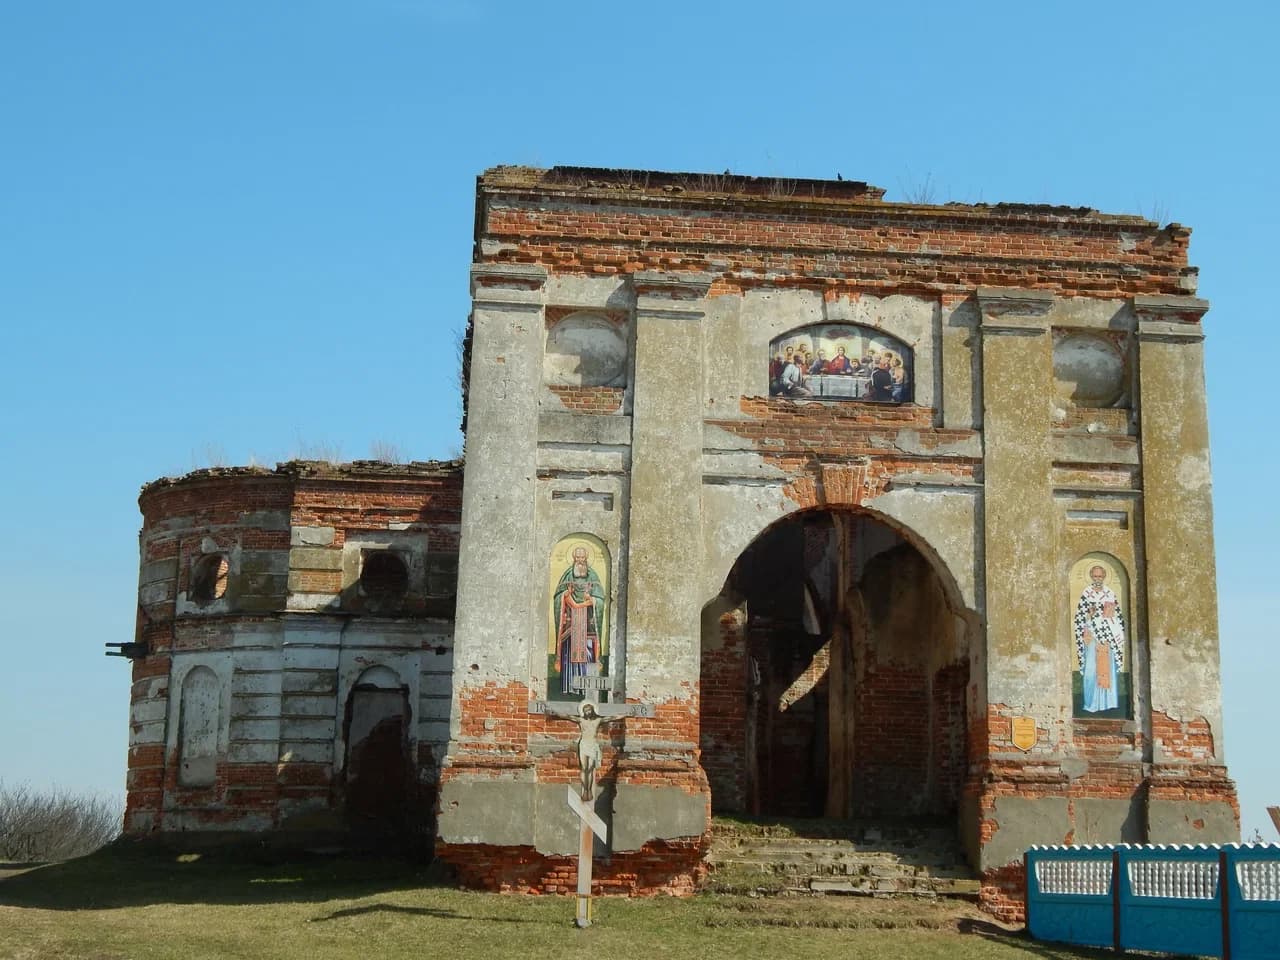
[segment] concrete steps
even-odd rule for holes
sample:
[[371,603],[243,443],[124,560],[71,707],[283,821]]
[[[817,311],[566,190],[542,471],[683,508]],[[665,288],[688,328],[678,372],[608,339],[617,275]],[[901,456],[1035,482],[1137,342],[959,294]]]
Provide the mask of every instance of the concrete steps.
[[965,862],[952,829],[932,825],[905,823],[881,824],[823,820],[750,821],[717,817],[713,822],[708,862],[712,868],[708,888],[725,892],[764,893],[835,893],[932,898],[940,896],[976,897],[980,886]]

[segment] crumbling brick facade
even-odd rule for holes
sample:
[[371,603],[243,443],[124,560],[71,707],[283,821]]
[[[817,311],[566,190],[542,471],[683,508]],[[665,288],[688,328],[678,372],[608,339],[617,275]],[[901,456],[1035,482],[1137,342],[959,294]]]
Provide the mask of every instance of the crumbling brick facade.
[[[595,867],[603,891],[688,891],[701,872],[710,812],[867,818],[906,814],[954,823],[994,912],[1018,915],[1020,854],[1030,843],[1234,840],[1239,816],[1223,757],[1200,316],[1187,228],[1066,206],[890,204],[868,184],[584,169],[497,167],[478,178],[471,314],[464,354],[466,466],[322,470],[308,465],[162,481],[145,489],[141,632],[149,654],[136,662],[131,831],[237,826],[281,829],[320,815],[350,817],[352,728],[389,757],[397,730],[412,761],[402,806],[434,804],[437,851],[467,882],[493,889],[564,890],[577,839],[563,793],[575,776],[575,727],[547,707],[583,699],[631,714],[606,728],[596,811],[610,826],[609,856]],[[199,665],[188,691],[198,705],[226,684],[226,717],[187,725],[173,695]],[[457,615],[440,605],[441,556],[457,555]],[[378,792],[361,780],[366,820],[377,820]],[[406,581],[374,555],[400,552]]]
[[[143,512],[138,638],[145,654],[134,660],[126,831],[138,835],[191,831],[226,833],[269,831],[306,836],[381,832],[366,822],[375,813],[404,829],[430,838],[439,765],[447,746],[452,658],[452,626],[461,494],[459,465],[324,464],[295,462],[275,469],[212,469],[147,485],[139,501]],[[390,582],[361,577],[381,554],[394,571]],[[369,720],[383,720],[383,755],[378,756]],[[205,567],[223,573],[202,595],[198,581]],[[381,698],[394,704],[387,716],[364,716]],[[364,760],[364,781],[377,787],[356,785],[355,769]]]

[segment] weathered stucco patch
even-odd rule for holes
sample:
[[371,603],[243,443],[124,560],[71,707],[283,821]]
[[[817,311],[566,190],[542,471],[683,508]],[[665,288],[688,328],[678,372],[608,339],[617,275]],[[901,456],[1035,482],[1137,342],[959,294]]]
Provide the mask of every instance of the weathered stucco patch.
[[997,798],[991,818],[995,824],[995,832],[983,847],[981,854],[981,866],[983,870],[998,868],[1022,858],[1028,847],[1037,844],[1060,844],[1068,841],[1072,829],[1067,799],[1052,797],[1031,798],[1014,796],[1002,796]]

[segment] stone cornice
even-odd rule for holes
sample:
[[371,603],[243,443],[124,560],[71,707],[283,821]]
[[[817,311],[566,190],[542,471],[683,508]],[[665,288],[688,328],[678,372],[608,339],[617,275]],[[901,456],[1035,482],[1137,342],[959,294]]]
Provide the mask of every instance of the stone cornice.
[[549,275],[545,267],[534,264],[476,263],[471,267],[471,294],[474,302],[514,306],[530,306],[541,305],[543,288]]
[[631,280],[636,299],[636,316],[660,316],[675,319],[697,320],[701,318],[704,312],[703,305],[713,279],[710,274],[641,271],[631,275]]
[[982,331],[992,333],[1035,334],[1047,331],[1049,327],[1048,317],[1056,301],[1055,295],[1050,291],[1033,289],[980,287],[976,292],[981,314]]
[[1139,341],[1188,342],[1199,342],[1205,338],[1200,320],[1209,307],[1208,301],[1193,297],[1163,296],[1139,296],[1134,298],[1133,305],[1138,321],[1137,333]]
[[1209,301],[1195,297],[1161,295],[1159,296],[1137,296],[1132,299],[1135,311],[1142,315],[1172,319],[1180,319],[1198,321],[1209,308]]
[[657,297],[669,300],[691,301],[705,297],[711,285],[713,278],[709,273],[685,273],[646,271],[640,271],[631,275],[632,285],[637,297]]

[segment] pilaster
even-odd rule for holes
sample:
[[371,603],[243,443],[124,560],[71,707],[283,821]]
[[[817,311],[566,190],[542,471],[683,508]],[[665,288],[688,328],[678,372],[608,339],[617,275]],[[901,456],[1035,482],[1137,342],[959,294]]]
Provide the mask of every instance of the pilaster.
[[[1149,631],[1153,756],[1154,763],[1222,762],[1219,654],[1207,413],[1203,384],[1203,333],[1200,320],[1209,303],[1192,297],[1137,297],[1133,304],[1138,317],[1138,350],[1146,590]],[[1210,738],[1191,747],[1190,736],[1198,726]]]
[[[542,291],[547,277],[545,268],[528,265],[478,264],[472,267],[472,341],[468,388],[468,424],[461,525],[467,532],[460,545],[455,630],[454,688],[451,724],[451,754],[477,747],[501,753],[522,752],[526,745],[530,644],[542,642],[539,596],[544,572],[535,555],[536,442],[544,328]],[[472,722],[478,701],[509,700],[516,713],[504,724]],[[503,714],[489,706],[485,715]]]
[[[643,273],[634,274],[636,328],[628,576],[629,595],[646,601],[630,605],[627,626],[627,697],[653,703],[691,699],[699,673],[701,608],[696,583],[701,561],[701,482],[704,302],[711,282],[706,275]],[[696,746],[696,725],[691,725],[686,746],[691,752]]]
[[1054,645],[1057,636],[1052,599],[1059,587],[1054,568],[1054,520],[1051,479],[1052,456],[1049,440],[1049,404],[1052,393],[1052,356],[1048,316],[1054,304],[1053,296],[1045,291],[979,288],[978,295],[982,341],[984,451],[984,545],[987,630],[988,702],[1024,713],[1042,711],[1061,700]]

